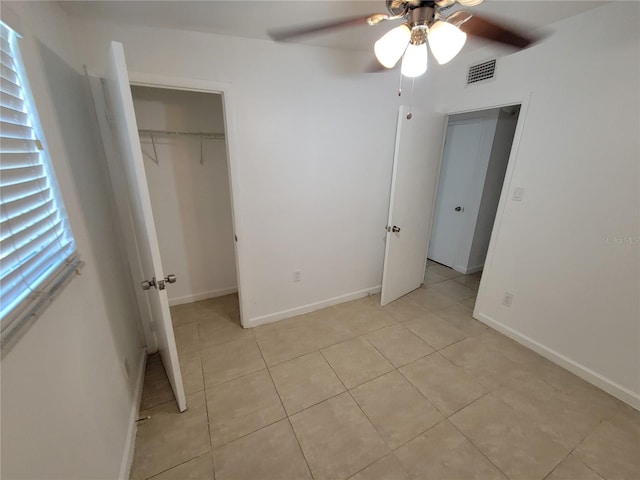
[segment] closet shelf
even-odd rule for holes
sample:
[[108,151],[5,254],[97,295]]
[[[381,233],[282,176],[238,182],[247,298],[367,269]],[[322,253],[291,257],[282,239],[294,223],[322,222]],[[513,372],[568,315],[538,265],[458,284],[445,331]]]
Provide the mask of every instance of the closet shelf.
[[141,137],[150,137],[153,148],[153,156],[146,154],[154,163],[159,164],[158,154],[155,141],[156,137],[178,137],[182,136],[197,137],[200,139],[200,164],[204,164],[203,140],[210,139],[225,139],[224,133],[208,132],[187,132],[173,131],[153,130],[139,129],[138,132]]
[[173,131],[153,130],[139,129],[138,132],[140,136],[147,136],[151,137],[160,136],[194,136],[202,138],[211,139],[225,139],[225,133],[207,132],[189,132]]

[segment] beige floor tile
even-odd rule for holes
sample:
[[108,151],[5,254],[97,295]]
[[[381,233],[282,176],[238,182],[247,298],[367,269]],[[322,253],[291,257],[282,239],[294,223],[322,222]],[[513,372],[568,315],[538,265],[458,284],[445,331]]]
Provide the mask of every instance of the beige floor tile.
[[433,348],[426,344],[404,326],[395,324],[369,333],[364,337],[397,368],[434,352]]
[[409,301],[403,297],[381,308],[393,316],[397,322],[404,322],[420,318],[427,313],[428,310]]
[[177,350],[180,358],[195,357],[199,357],[200,351],[198,336],[198,323],[188,323],[186,324],[174,326],[174,334]]
[[477,336],[478,340],[504,355],[512,361],[521,365],[526,370],[533,373],[538,365],[548,364],[550,362],[532,350],[516,342],[508,337],[493,329],[489,328],[482,334]]
[[439,352],[453,363],[462,368],[478,382],[490,389],[494,389],[516,378],[530,375],[531,371],[527,367],[513,361],[506,356],[500,351],[493,348],[489,345],[480,341],[477,337],[470,337],[443,349]]
[[548,434],[542,431],[533,419],[529,419],[517,412],[493,393],[489,393],[449,418],[462,433],[466,436],[503,472],[512,480],[521,480],[541,479],[551,472],[560,461],[569,453],[569,449],[557,442]]
[[389,449],[349,394],[346,392],[300,412],[290,417],[291,422],[315,480],[340,480],[345,479],[389,453]]
[[231,341],[252,338],[256,335],[253,329],[244,329],[236,322],[217,316],[213,316],[206,320],[202,320],[198,322],[198,329],[200,349],[203,350]]
[[380,435],[390,447],[394,449],[412,439],[443,419],[444,417],[397,371],[393,371],[359,386],[350,391],[352,395],[365,413]]
[[[267,328],[263,328],[256,332],[256,337],[266,363],[270,366],[298,357],[316,350],[316,342],[313,333],[313,325],[307,320],[301,317],[297,317],[294,322],[288,322],[285,320]],[[276,325],[282,323],[284,325]]]
[[555,468],[550,475],[545,478],[545,480],[605,480],[586,465],[578,460],[574,455],[570,454]]
[[421,287],[403,297],[406,301],[423,308],[431,312],[459,305],[457,301],[446,295],[429,287],[430,288]]
[[393,366],[369,343],[363,337],[358,337],[324,349],[323,348],[322,353],[328,362],[347,388],[351,388],[374,378],[392,370]]
[[434,313],[430,313],[418,319],[403,323],[408,329],[432,347],[437,350],[441,349],[467,337],[468,335]]
[[285,419],[255,432],[221,448],[214,450],[213,454],[216,480],[302,480],[311,479],[310,473],[299,446],[288,420]]
[[354,302],[351,302],[334,307],[338,314],[338,318],[352,331],[354,335],[360,335],[391,325],[397,323],[392,315],[378,305],[374,305],[369,298]]
[[204,382],[201,358],[199,356],[195,357],[188,356],[188,357],[179,356],[179,361],[185,393],[189,394],[204,390]]
[[206,390],[207,404],[212,446],[215,448],[228,443],[284,418],[286,415],[267,369],[245,376]]
[[208,312],[201,302],[190,303],[171,307],[170,310],[173,326],[178,326],[198,322],[199,320],[207,317]]
[[395,454],[406,470],[417,480],[429,480],[433,479],[444,480],[475,480],[494,479],[507,480],[481,452],[447,421],[444,421],[397,450]]
[[449,280],[450,277],[443,275],[436,270],[428,267],[425,274],[424,282],[426,285],[430,285],[444,281]]
[[273,380],[287,412],[290,415],[345,391],[345,387],[319,352],[314,352],[289,361],[278,364],[270,369]]
[[450,279],[458,277],[464,275],[448,267],[434,262],[435,263],[427,265],[427,272],[432,272],[437,273],[445,278]]
[[458,279],[452,279],[445,281],[436,283],[428,286],[426,290],[438,292],[458,302],[476,296],[477,291],[456,281]]
[[174,396],[160,356],[158,353],[147,358],[140,410],[145,410],[174,400]]
[[488,327],[484,324],[476,320],[472,317],[473,309],[460,303],[443,309],[436,310],[435,313],[440,317],[447,321],[452,325],[470,336],[474,336],[479,335],[487,331]]
[[150,478],[150,480],[214,480],[213,464],[211,454],[207,452],[207,454],[197,457]]
[[480,276],[472,275],[466,275],[457,277],[453,280],[463,285],[468,287],[476,292],[478,291],[480,283]]
[[255,340],[251,339],[231,341],[211,348],[202,352],[202,361],[204,381],[206,388],[264,369],[265,365],[259,348]]
[[475,296],[468,299],[466,299],[460,302],[463,306],[469,308],[473,310],[475,306],[477,298],[476,296]]
[[238,294],[231,294],[204,300],[200,302],[205,310],[211,313],[213,313],[240,324],[240,316]]
[[447,417],[477,399],[486,393],[487,389],[475,381],[472,377],[437,353],[435,353],[401,368],[400,372]]
[[401,464],[397,459],[394,454],[389,454],[358,473],[350,478],[349,480],[412,480],[412,479]]
[[640,413],[626,406],[617,416],[600,423],[573,453],[578,459],[607,480],[630,480],[640,478]]
[[495,391],[496,396],[523,416],[535,422],[540,430],[548,434],[552,439],[561,444],[567,449],[572,450],[597,426],[604,420],[613,416],[617,411],[617,402],[612,400],[609,404],[602,404],[587,397],[565,394],[536,377],[532,377],[513,381]]
[[[319,349],[333,345],[357,336],[356,334],[341,311],[334,308],[328,308],[323,310],[304,315],[309,322],[311,333],[315,343],[315,347]],[[365,307],[351,307],[354,312],[359,311]]]
[[187,397],[187,411],[180,413],[174,401],[156,407],[141,411],[140,417],[151,417],[138,425],[135,451],[131,479],[145,479],[206,453],[210,451],[210,444],[207,423],[207,417],[204,392],[200,392]]

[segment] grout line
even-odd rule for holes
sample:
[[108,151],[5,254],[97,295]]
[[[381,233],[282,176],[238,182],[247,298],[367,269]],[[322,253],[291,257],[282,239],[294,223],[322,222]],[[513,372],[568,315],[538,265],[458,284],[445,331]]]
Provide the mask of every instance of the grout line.
[[147,477],[143,477],[147,480],[152,480],[156,477],[172,469],[185,464],[195,459],[202,457],[206,455],[211,454],[211,452],[208,452],[203,454],[197,455],[186,460],[178,463],[168,468],[157,473],[155,473],[151,476]]
[[271,372],[265,361],[264,356],[260,347],[258,343],[257,345],[262,359],[266,367],[266,369],[274,389],[278,398],[283,411],[285,415],[285,417],[288,417],[288,415],[285,407],[281,397],[274,380],[273,379]]
[[287,420],[295,438],[302,456],[308,469],[310,475],[313,480],[315,478],[311,469],[308,461],[300,443],[300,441],[289,416],[287,416],[286,420]]
[[506,473],[501,470],[485,453],[482,449],[478,446],[463,432],[451,421],[447,419],[452,426],[464,437],[470,442],[472,446],[486,458],[488,462],[490,462],[504,477],[508,479],[510,477]]

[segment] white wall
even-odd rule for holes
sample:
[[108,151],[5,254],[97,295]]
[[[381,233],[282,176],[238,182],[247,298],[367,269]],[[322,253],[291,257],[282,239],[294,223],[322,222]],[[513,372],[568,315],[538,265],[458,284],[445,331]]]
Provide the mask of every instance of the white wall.
[[[366,54],[226,36],[77,19],[75,29],[82,56],[93,72],[100,73],[102,57],[110,40],[123,42],[130,71],[150,75],[190,78],[230,83],[233,89],[233,112],[237,144],[230,149],[232,162],[236,162],[239,184],[233,193],[237,204],[239,247],[244,263],[240,267],[242,294],[249,300],[243,313],[248,326],[293,314],[321,302],[348,298],[352,294],[361,294],[380,285],[384,247],[383,238],[388,206],[397,110],[397,74],[374,75],[361,73],[371,58]],[[426,103],[430,78],[425,76],[416,82],[416,103]],[[302,270],[302,282],[292,282],[294,270]]]
[[[554,33],[537,46],[523,52],[499,58],[495,80],[464,88],[467,66],[491,57],[491,49],[479,49],[457,59],[437,72],[441,89],[436,109],[446,113],[523,102],[527,103],[520,142],[514,150],[512,167],[507,173],[508,197],[515,186],[525,188],[523,201],[515,202],[503,197],[474,315],[536,349],[629,402],[640,407],[640,307],[637,296],[640,286],[639,213],[639,116],[640,5],[635,2],[613,2],[550,26]],[[511,309],[500,303],[506,290],[515,295]]]
[[[130,416],[136,403],[135,390],[142,352],[137,309],[128,288],[130,281],[125,272],[105,180],[102,155],[91,128],[92,118],[87,100],[86,85],[66,17],[56,3],[3,2],[1,14],[23,34],[20,44],[37,107],[78,249],[86,264],[80,277],[71,281],[43,314],[10,351],[4,353],[1,366],[2,405],[1,414],[2,436],[1,454],[2,478],[41,478],[54,479],[118,478],[130,425]],[[129,362],[130,372],[128,379],[123,366],[124,358]]]
[[[466,263],[468,272],[479,271],[483,268],[495,219],[498,204],[503,185],[518,118],[517,113],[512,114],[500,108],[499,112],[488,165],[483,180],[482,195],[479,204],[472,241]],[[508,111],[513,112],[513,108]]]
[[[225,139],[204,139],[201,144],[200,137],[155,137],[156,160],[152,142],[149,136],[143,136],[141,140],[154,217],[164,270],[177,276],[178,281],[167,289],[170,303],[176,305],[230,293],[237,290],[237,284],[227,157]],[[179,132],[212,132],[224,134],[224,120],[221,95],[144,87],[132,87],[137,122],[140,129]]]

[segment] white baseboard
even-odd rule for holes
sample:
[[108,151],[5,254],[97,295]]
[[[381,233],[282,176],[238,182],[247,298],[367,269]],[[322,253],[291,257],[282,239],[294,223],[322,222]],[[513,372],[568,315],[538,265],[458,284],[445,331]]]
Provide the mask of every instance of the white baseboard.
[[312,312],[320,309],[361,298],[380,292],[382,286],[378,285],[373,287],[342,295],[330,298],[325,300],[278,312],[249,319],[247,323],[249,328],[256,327],[260,325],[271,323],[287,318]]
[[138,371],[134,393],[134,401],[131,408],[128,430],[123,453],[123,457],[121,462],[120,473],[118,477],[121,480],[129,480],[134,456],[135,443],[137,430],[137,426],[136,421],[138,418],[142,395],[146,366],[147,354],[146,349],[143,348],[140,360],[138,366]]
[[484,314],[479,313],[474,315],[475,318],[517,342],[527,347],[556,364],[567,370],[624,402],[634,408],[640,411],[640,395],[595,372],[563,355],[528,337],[496,321]]
[[196,294],[185,295],[180,297],[170,298],[169,301],[169,305],[173,306],[190,303],[211,298],[218,297],[238,292],[237,285],[236,287],[232,287],[221,289],[212,290]]

